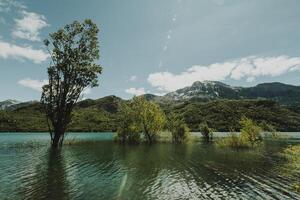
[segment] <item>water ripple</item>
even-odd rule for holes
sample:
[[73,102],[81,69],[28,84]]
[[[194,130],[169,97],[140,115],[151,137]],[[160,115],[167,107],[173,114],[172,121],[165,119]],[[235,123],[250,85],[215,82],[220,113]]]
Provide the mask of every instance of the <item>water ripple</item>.
[[121,146],[108,141],[104,141],[94,144],[71,146],[66,146],[60,151],[53,151],[45,144],[35,146],[31,143],[0,143],[0,183],[0,199],[138,199],[300,199],[300,195],[292,191],[292,184],[299,179],[300,173],[290,177],[279,174],[278,171],[284,163],[276,154],[284,149],[284,145],[272,144],[259,152],[245,151],[221,151],[209,146],[199,144],[179,145],[162,144],[150,146],[145,145],[133,146]]

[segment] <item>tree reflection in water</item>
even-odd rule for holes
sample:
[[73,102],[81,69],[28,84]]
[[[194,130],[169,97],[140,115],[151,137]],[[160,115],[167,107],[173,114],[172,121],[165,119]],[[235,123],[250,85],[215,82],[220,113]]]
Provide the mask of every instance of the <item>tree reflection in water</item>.
[[58,149],[54,149],[51,148],[46,152],[45,156],[40,158],[40,162],[35,167],[35,171],[34,175],[30,179],[32,180],[23,180],[30,183],[26,187],[22,186],[20,191],[22,198],[27,199],[46,199],[65,200],[70,199],[68,193],[68,182],[66,177],[65,166],[66,168],[64,158],[62,152]]

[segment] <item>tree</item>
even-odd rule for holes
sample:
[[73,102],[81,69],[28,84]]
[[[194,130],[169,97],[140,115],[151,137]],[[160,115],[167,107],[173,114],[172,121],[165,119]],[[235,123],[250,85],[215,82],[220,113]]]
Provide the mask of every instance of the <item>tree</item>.
[[270,124],[265,121],[262,121],[259,125],[264,133],[264,134],[266,137],[270,136],[274,139],[278,139],[280,136],[278,132],[276,130],[274,126]]
[[116,139],[123,144],[127,142],[130,143],[139,143],[140,141],[141,126],[138,120],[137,119],[136,113],[135,113],[130,104],[128,105],[124,103],[120,106],[121,108],[120,117],[118,121],[119,121],[119,125],[117,131],[117,135]]
[[181,118],[176,114],[172,113],[168,118],[168,128],[171,132],[172,136],[172,139],[174,143],[180,143],[186,140],[188,136],[189,132],[189,129],[182,118]]
[[213,130],[210,128],[209,127],[207,123],[202,123],[204,124],[200,124],[200,131],[205,142],[209,142],[212,141],[213,137]]
[[152,102],[147,101],[144,97],[140,96],[141,97],[134,97],[133,100],[132,105],[132,109],[136,112],[137,116],[136,120],[141,123],[142,130],[146,139],[149,144],[152,144],[156,139],[157,134],[163,129],[166,121],[166,118],[164,113],[158,105]]
[[242,128],[240,131],[241,137],[242,139],[248,142],[253,146],[256,144],[260,143],[262,141],[262,137],[261,133],[262,129],[252,120],[246,117],[242,117],[240,121]]
[[85,88],[98,86],[98,75],[101,74],[102,70],[101,66],[94,61],[99,60],[99,47],[97,35],[99,30],[96,25],[91,20],[87,19],[82,23],[75,21],[71,24],[69,24],[50,35],[50,39],[43,40],[51,57],[51,62],[48,68],[48,75],[49,83],[43,86],[43,90],[41,98],[41,102],[46,112],[47,121],[53,147],[61,146],[62,144],[67,127],[71,120],[71,114],[74,107]]

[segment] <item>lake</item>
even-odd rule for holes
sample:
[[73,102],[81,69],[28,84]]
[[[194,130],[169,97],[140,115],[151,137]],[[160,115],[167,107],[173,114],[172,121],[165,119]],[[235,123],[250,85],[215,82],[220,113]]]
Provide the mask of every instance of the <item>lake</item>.
[[292,174],[285,174],[287,163],[280,155],[284,149],[290,145],[300,144],[300,133],[289,133],[293,138],[277,140],[267,140],[264,145],[254,150],[242,150],[238,151],[227,149],[220,149],[215,146],[201,143],[175,145],[171,144],[165,144],[125,146],[116,144],[112,141],[112,133],[69,133],[67,138],[79,140],[98,141],[83,144],[67,145],[60,151],[54,151],[49,148],[49,135],[45,133],[0,133],[0,199],[53,199],[57,200],[64,199],[126,199],[130,200],[137,199],[300,199],[300,194],[295,193],[292,188],[295,183],[300,181],[300,173]]

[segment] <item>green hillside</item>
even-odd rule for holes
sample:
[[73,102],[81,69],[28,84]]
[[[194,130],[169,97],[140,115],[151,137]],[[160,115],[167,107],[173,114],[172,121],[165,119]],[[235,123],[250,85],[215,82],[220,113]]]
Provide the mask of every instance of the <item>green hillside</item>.
[[[278,131],[300,131],[300,114],[298,107],[288,107],[282,106],[273,101],[267,100],[219,100],[207,102],[202,102],[194,100],[189,101],[169,104],[161,104],[161,106],[166,113],[175,112],[183,116],[187,124],[193,131],[197,131],[200,123],[207,122],[209,126],[213,128],[217,131],[227,131],[231,129],[239,130],[239,124],[238,122],[243,115],[253,119],[259,123],[264,121],[274,126]],[[84,132],[97,131],[113,131],[117,128],[120,115],[120,103],[126,101],[114,96],[108,96],[103,98],[95,100],[85,100],[78,103],[73,113],[73,119],[69,127],[69,131],[80,131]],[[0,111],[0,132],[28,132],[47,131],[46,119],[39,103],[32,103],[32,104],[13,110]]]

